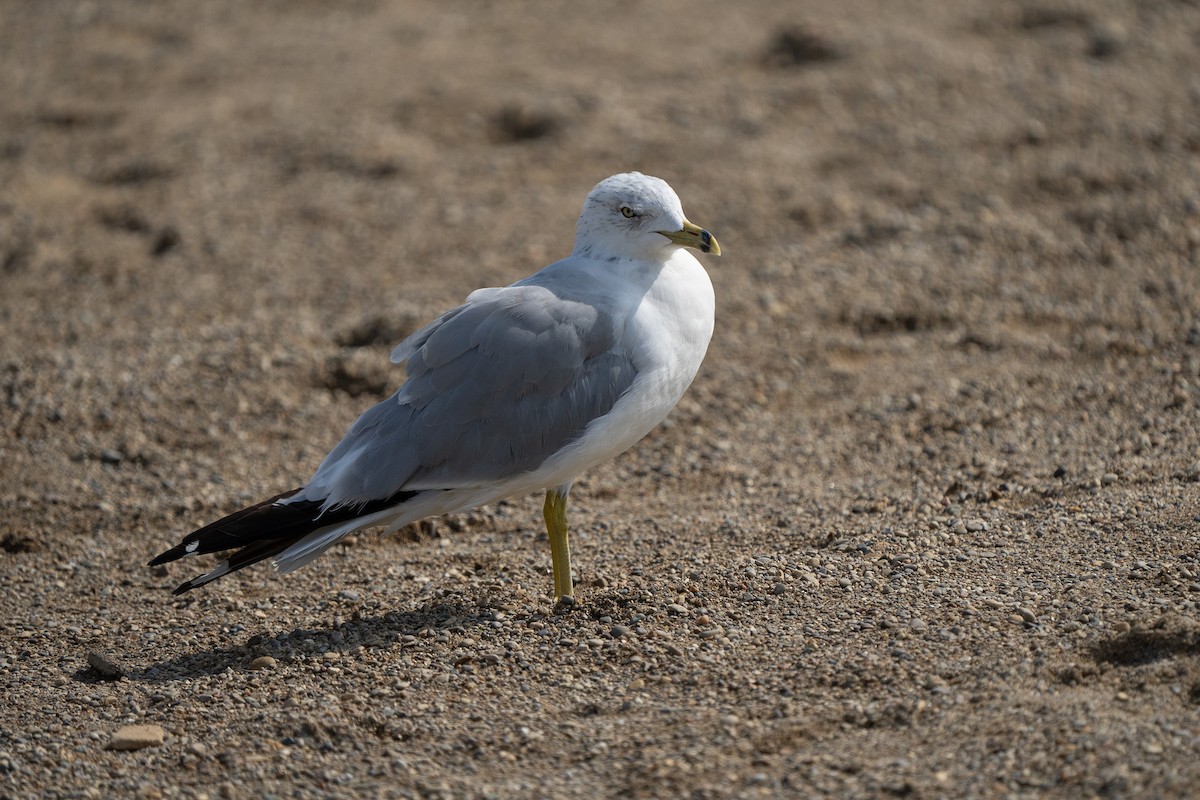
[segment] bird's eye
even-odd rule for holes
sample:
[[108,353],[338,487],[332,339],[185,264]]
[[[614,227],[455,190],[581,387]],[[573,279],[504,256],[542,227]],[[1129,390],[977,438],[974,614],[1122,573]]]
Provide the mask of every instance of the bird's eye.
[[626,218],[632,218],[638,215],[636,213],[632,208],[628,206],[621,206],[620,210],[622,214]]

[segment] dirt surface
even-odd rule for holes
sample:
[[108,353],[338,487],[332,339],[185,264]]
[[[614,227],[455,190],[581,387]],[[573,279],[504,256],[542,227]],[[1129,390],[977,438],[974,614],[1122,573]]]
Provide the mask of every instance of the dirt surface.
[[[1184,0],[972,2],[373,2],[7,2],[0,9],[0,796],[21,797],[1189,797],[1200,791],[1200,76],[1200,6]],[[387,539],[367,533],[289,577],[256,567],[176,599],[167,591],[197,567],[147,569],[146,560],[201,523],[302,482],[358,413],[397,385],[388,350],[408,332],[481,285],[503,285],[568,252],[582,196],[602,177],[632,168],[666,178],[726,251],[706,261],[718,294],[717,332],[699,378],[669,421],[626,455],[585,475],[571,496],[579,607],[555,612],[538,496],[418,525]]]

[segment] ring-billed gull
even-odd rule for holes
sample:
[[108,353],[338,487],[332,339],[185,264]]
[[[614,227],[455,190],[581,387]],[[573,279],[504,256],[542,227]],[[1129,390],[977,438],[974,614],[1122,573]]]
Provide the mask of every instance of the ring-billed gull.
[[714,326],[714,293],[707,273],[687,248],[719,256],[718,241],[706,230],[686,220],[677,194],[663,180],[633,172],[605,178],[588,194],[579,217],[573,254],[508,287],[478,289],[462,304],[415,332],[393,350],[392,362],[407,363],[407,379],[392,396],[361,415],[304,486],[275,496],[199,529],[149,563],[154,566],[192,555],[237,550],[213,569],[176,587],[177,595],[269,557],[285,573],[311,561],[348,533],[370,527],[397,528],[425,517],[458,512],[508,497],[545,489],[544,517],[551,545],[555,598],[573,597],[566,513],[568,491],[579,473],[628,449],[666,417],[695,377],[706,351]]

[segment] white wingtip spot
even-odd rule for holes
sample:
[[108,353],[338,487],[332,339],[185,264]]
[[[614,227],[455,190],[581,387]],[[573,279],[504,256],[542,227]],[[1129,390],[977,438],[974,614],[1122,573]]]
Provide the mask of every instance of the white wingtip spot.
[[185,553],[189,555],[194,554],[197,549],[199,544],[198,540],[188,543],[185,547]]
[[192,588],[196,588],[211,582],[228,573],[230,569],[228,560],[222,560],[214,569],[207,573],[192,581]]

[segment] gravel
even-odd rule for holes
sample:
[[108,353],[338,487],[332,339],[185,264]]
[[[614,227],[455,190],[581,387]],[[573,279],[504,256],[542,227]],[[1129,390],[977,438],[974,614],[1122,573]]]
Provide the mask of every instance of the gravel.
[[[1200,493],[1200,177],[1195,3],[1057,3],[641,4],[630,14],[602,4],[540,14],[509,4],[186,4],[104,3],[9,3],[0,44],[0,388],[0,795],[16,797],[1193,797],[1200,782],[1196,714],[1200,699]],[[262,565],[177,598],[169,590],[191,572],[143,564],[193,527],[300,483],[356,416],[398,381],[387,355],[397,339],[479,286],[504,284],[565,253],[582,194],[603,176],[631,167],[666,177],[726,252],[707,262],[718,295],[718,329],[702,373],[669,420],[628,454],[581,477],[571,492],[577,603],[555,606],[539,497],[520,498],[383,537],[366,533],[286,577]],[[152,745],[130,753],[107,748],[127,726],[157,726]]]

